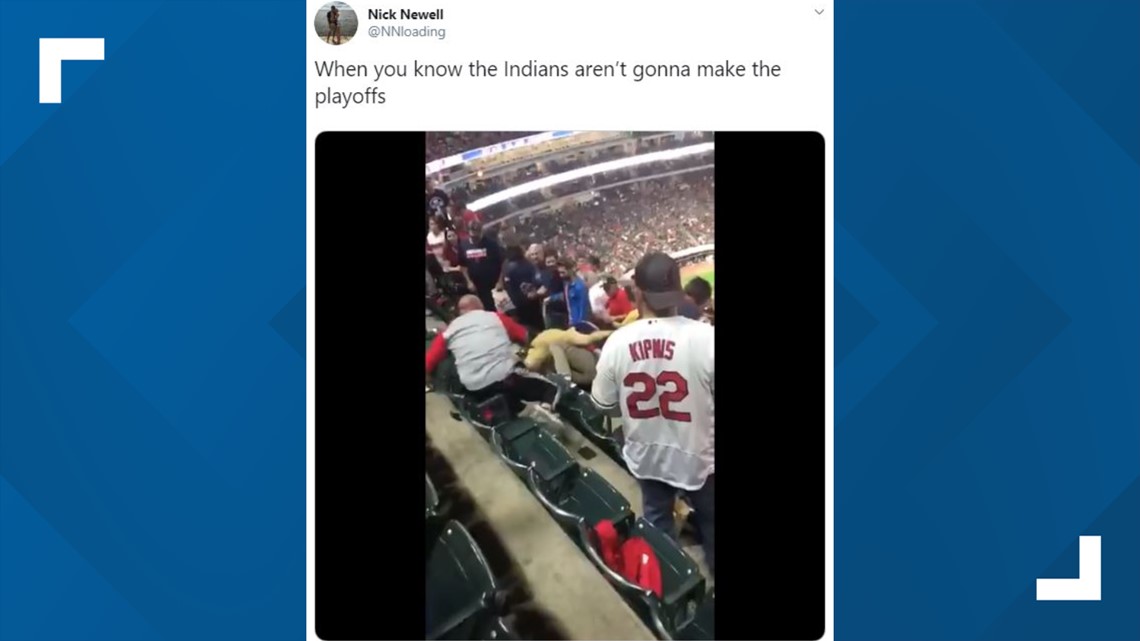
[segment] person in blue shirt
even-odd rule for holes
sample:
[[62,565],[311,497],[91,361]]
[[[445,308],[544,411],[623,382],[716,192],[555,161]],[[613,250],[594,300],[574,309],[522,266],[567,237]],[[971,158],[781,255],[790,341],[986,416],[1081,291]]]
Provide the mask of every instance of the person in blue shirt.
[[573,259],[566,258],[559,265],[559,274],[563,283],[565,300],[569,316],[569,325],[573,327],[580,323],[589,322],[591,318],[591,312],[588,294],[588,288],[584,280],[577,273],[577,265]]

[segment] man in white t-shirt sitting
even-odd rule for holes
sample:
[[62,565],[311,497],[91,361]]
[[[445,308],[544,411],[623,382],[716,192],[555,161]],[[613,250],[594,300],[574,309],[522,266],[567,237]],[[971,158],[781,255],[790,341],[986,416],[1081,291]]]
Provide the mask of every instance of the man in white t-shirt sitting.
[[611,296],[618,290],[618,284],[615,278],[611,276],[604,276],[589,288],[588,296],[595,326],[607,328],[613,327],[615,321],[608,312],[607,305]]
[[602,350],[591,392],[594,403],[604,411],[622,418],[625,437],[623,457],[632,475],[638,480],[643,495],[643,518],[675,538],[674,504],[679,493],[684,492],[690,500],[710,571],[715,571],[714,428],[714,327],[679,315],[676,310],[686,301],[676,260],[658,251],[644,256],[635,268],[634,280],[639,319],[617,330],[609,337]]

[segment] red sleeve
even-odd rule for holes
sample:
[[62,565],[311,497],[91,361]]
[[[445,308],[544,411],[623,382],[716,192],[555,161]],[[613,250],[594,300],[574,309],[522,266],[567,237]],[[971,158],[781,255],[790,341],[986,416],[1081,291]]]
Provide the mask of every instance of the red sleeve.
[[510,339],[515,343],[526,344],[528,339],[528,334],[526,329],[504,313],[498,312],[496,313],[505,328]]
[[442,333],[436,335],[426,354],[425,372],[430,375],[438,365],[446,358],[447,352],[447,347],[446,342]]

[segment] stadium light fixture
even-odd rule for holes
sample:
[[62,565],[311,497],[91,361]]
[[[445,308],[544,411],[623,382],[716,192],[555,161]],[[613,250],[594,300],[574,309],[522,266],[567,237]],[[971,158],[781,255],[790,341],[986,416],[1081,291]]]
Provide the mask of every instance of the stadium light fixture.
[[709,142],[679,148],[666,150],[604,162],[537,179],[536,180],[513,186],[469,203],[468,208],[476,212],[514,197],[600,173],[624,169],[654,162],[667,161],[713,151],[715,143]]

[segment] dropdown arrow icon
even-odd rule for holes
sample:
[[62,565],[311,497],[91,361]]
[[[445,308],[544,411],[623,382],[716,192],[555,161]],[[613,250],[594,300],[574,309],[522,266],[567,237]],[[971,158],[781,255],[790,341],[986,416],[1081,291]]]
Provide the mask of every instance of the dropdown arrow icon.
[[818,15],[822,15],[822,14],[824,11],[824,9],[816,9],[815,12]]

